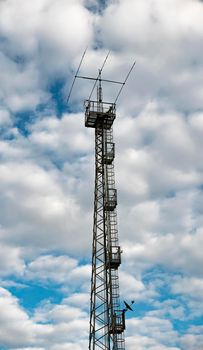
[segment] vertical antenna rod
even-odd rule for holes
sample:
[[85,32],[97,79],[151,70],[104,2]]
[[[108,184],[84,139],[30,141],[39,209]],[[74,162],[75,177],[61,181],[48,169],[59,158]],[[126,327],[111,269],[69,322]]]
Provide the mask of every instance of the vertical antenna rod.
[[73,87],[75,83],[75,81],[79,72],[81,66],[87,50],[87,46],[86,49],[84,51],[82,56],[78,67],[72,83],[67,99],[67,103],[68,103],[73,89]]
[[114,103],[116,103],[121,93],[123,88],[127,81],[129,77],[129,76],[131,73],[136,63],[136,62],[135,60],[133,64],[130,69],[130,70],[127,75],[125,81],[124,80],[123,84],[120,89]]

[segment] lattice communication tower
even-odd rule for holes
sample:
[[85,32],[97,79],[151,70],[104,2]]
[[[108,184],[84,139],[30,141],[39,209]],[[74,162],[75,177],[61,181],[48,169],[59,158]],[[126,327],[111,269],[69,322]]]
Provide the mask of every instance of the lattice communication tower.
[[[116,117],[116,101],[129,75],[135,64],[135,62],[123,83],[107,80],[101,78],[102,67],[97,78],[82,77],[77,75],[82,61],[82,59],[74,79],[81,78],[95,80],[95,85],[97,85],[97,99],[93,100],[90,98],[85,101],[85,127],[91,128],[95,128],[95,180],[94,203],[93,239],[92,248],[92,265],[91,284],[90,309],[89,350],[125,350],[124,329],[125,331],[125,312],[131,307],[126,303],[127,308],[122,309],[119,297],[119,281],[118,270],[121,263],[121,249],[119,244],[117,222],[117,191],[115,185],[114,158],[115,158],[115,145],[113,139],[113,124]],[[121,88],[117,97],[114,103],[104,102],[102,96],[102,81],[121,84]],[[71,94],[73,84],[70,91]]]

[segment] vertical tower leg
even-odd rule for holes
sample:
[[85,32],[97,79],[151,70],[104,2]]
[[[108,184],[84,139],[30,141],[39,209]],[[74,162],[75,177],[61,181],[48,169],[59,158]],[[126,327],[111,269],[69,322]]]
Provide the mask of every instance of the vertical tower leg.
[[109,311],[108,313],[109,297],[108,272],[106,267],[107,265],[107,247],[105,218],[104,205],[104,193],[105,183],[103,159],[104,149],[104,133],[102,128],[95,128],[95,187],[94,210],[93,238],[92,255],[92,266],[91,289],[90,321],[89,350],[94,350],[99,349],[108,350],[110,349],[109,326]]
[[123,314],[120,309],[119,290],[118,268],[121,262],[120,252],[120,248],[118,244],[117,215],[116,211],[117,199],[115,185],[113,160],[114,156],[111,157],[107,154],[109,150],[108,144],[113,145],[113,134],[112,129],[107,130],[103,127],[99,127],[95,129],[95,187],[94,210],[93,240],[92,251],[92,266],[91,289],[90,320],[89,350],[124,350],[125,346],[123,333],[125,328],[124,323]]

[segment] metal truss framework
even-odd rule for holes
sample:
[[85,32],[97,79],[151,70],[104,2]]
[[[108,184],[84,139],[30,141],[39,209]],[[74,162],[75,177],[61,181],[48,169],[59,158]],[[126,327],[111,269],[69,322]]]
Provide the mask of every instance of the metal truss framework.
[[92,268],[91,285],[90,308],[90,322],[89,345],[89,350],[125,350],[124,334],[125,326],[125,311],[121,310],[119,296],[119,284],[118,269],[121,263],[121,252],[118,239],[117,218],[116,205],[117,207],[117,192],[115,186],[114,166],[115,148],[113,140],[113,123],[116,116],[116,107],[114,103],[107,103],[102,101],[102,96],[101,81],[99,81],[97,97],[97,101],[93,101],[87,100],[85,104],[86,108],[85,115],[85,126],[95,128],[95,186],[94,209],[93,239],[92,252]]

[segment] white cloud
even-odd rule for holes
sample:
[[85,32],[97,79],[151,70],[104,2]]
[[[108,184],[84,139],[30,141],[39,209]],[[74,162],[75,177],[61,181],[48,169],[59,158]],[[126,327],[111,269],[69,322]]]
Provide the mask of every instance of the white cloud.
[[78,319],[86,317],[87,315],[78,308],[72,306],[66,305],[68,304],[63,303],[59,305],[53,305],[48,303],[38,308],[37,309],[34,317],[35,321],[41,322],[46,323],[44,322],[54,321],[54,323],[61,323],[63,324],[67,322],[72,322],[75,320],[77,321]]
[[[13,240],[19,244],[22,242],[27,245],[33,245],[40,248],[47,246],[47,237],[49,241],[49,247],[62,247],[70,251],[77,249],[79,241],[74,239],[77,231],[78,238],[80,234],[81,249],[87,247],[87,239],[82,228],[84,224],[77,220],[82,214],[81,210],[77,201],[72,194],[65,195],[66,190],[59,171],[52,169],[48,172],[37,164],[27,161],[20,164],[16,162],[7,162],[1,165],[1,173],[0,177],[1,185],[1,190],[4,194],[3,200],[4,204],[1,214],[2,225],[6,226],[7,232],[4,236],[5,241]],[[67,233],[70,239],[64,244]],[[84,221],[90,220],[87,216]],[[12,210],[12,217],[9,215]],[[70,234],[73,235],[71,240]]]
[[81,113],[77,114],[64,114],[61,120],[55,117],[49,117],[42,120],[34,124],[31,128],[31,134],[29,139],[34,146],[41,148],[42,151],[46,151],[55,152],[58,158],[62,161],[68,160],[68,157],[72,157],[78,154],[85,154],[91,151],[92,153],[93,143],[93,139],[90,135],[89,130],[84,128],[84,114]]
[[28,279],[38,279],[47,281],[51,280],[55,282],[62,283],[67,280],[67,275],[70,274],[71,270],[75,268],[76,268],[77,264],[76,260],[63,256],[58,256],[44,255],[46,256],[41,256],[36,259],[28,264],[26,274]]
[[147,349],[153,350],[158,349],[162,350],[169,349],[179,349],[175,345],[178,339],[178,334],[174,331],[170,321],[154,317],[145,317],[141,319],[135,319],[133,318],[127,321],[127,344],[130,350],[133,349],[133,345],[137,345],[138,349],[142,350]]
[[172,286],[172,291],[177,294],[186,295],[195,299],[200,300],[203,298],[203,279],[192,277],[183,277],[178,279],[177,279]]
[[187,334],[183,335],[181,339],[181,344],[184,349],[189,350],[198,349],[196,350],[201,350],[203,345],[202,326],[192,326]]
[[69,297],[64,299],[64,302],[68,302],[66,303],[69,304],[69,305],[78,307],[82,309],[86,309],[86,311],[89,307],[89,292],[87,293],[75,293],[70,296]]
[[[115,122],[116,128],[116,135],[119,165],[118,170],[118,179],[125,191],[131,192],[134,196],[145,198],[153,194],[157,196],[166,195],[182,189],[189,188],[201,184],[202,180],[202,173],[199,167],[200,159],[198,150],[202,143],[197,136],[195,127],[190,128],[198,117],[192,115],[188,118],[173,111],[167,112],[163,111],[154,103],[149,103],[136,118],[131,117],[119,119]],[[128,182],[132,183],[131,188],[127,186]],[[125,181],[127,177],[130,181]]]
[[78,56],[87,44],[91,42],[93,21],[92,14],[83,6],[82,1],[68,1],[61,0],[57,2],[46,0],[41,1],[37,0],[33,4],[23,0],[17,1],[8,0],[0,2],[0,29],[2,38],[0,42],[2,52],[0,56],[1,71],[0,76],[1,80],[0,87],[0,98],[9,109],[15,112],[25,110],[35,110],[36,106],[42,103],[46,103],[50,100],[50,95],[47,91],[50,81],[57,77],[67,76],[78,61]]
[[141,270],[160,264],[171,271],[181,271],[187,274],[192,274],[198,276],[202,276],[202,271],[200,267],[202,264],[201,248],[202,236],[202,232],[198,232],[194,234],[186,234],[177,238],[175,234],[167,234],[162,237],[158,235],[145,235],[143,243],[135,243],[132,247],[132,243],[123,245],[126,256],[126,263],[130,265],[134,269],[139,272]]
[[176,350],[180,350],[180,348],[174,347],[168,346],[170,347],[160,344],[156,344],[158,343],[154,340],[149,338],[150,337],[141,336],[135,337],[137,336],[133,336],[128,338],[127,337],[126,343],[128,347],[128,349],[133,350],[135,347],[139,350]]
[[132,112],[134,106],[140,106],[150,98],[159,97],[163,105],[172,105],[179,108],[186,109],[202,107],[202,86],[201,79],[199,74],[201,70],[201,61],[197,58],[202,56],[202,48],[199,44],[202,37],[202,23],[200,17],[202,6],[201,2],[190,0],[186,1],[168,0],[164,2],[158,1],[133,1],[129,0],[110,3],[104,14],[100,19],[98,27],[102,28],[101,33],[102,42],[116,51],[129,52],[128,57],[136,57],[137,62],[135,83],[128,87],[124,100]]
[[1,110],[0,108],[0,126],[2,127],[9,126],[7,125],[11,124],[11,119],[10,115],[8,111],[2,108]]
[[[19,305],[18,300],[14,297],[5,289],[1,288],[0,291],[0,299],[1,309],[0,322],[1,326],[0,335],[0,345],[18,348],[21,347],[26,348],[39,346],[39,349],[45,349],[45,350],[57,348],[58,344],[61,344],[62,348],[69,340],[69,344],[72,342],[76,349],[80,346],[77,343],[78,340],[83,342],[87,334],[87,323],[86,314],[77,309],[64,304],[51,306],[45,305],[43,309],[38,309],[36,312],[35,318],[31,319]],[[80,339],[78,339],[78,327],[80,327]],[[52,320],[54,324],[45,323]],[[39,321],[44,323],[37,323]]]
[[40,282],[45,284],[54,283],[61,285],[64,292],[68,292],[80,289],[84,290],[89,289],[90,275],[91,270],[89,265],[79,265],[76,259],[69,258],[68,256],[60,256],[44,255],[28,263],[25,271],[24,276],[26,280],[31,280]]
[[[35,328],[35,326],[24,311],[19,306],[16,298],[13,297],[9,292],[2,288],[1,287],[0,294],[1,311],[0,322],[1,326],[0,335],[0,343],[5,346],[22,346],[28,344],[33,344],[34,342],[35,334],[36,330],[40,330],[40,326]],[[48,331],[48,328],[52,328],[50,326],[44,327],[44,332]]]
[[0,99],[4,101],[4,105],[13,112],[25,110],[30,110],[34,109],[39,104],[48,100],[49,94],[43,91],[43,86],[41,86],[39,71],[34,63],[30,63],[26,64],[21,67],[19,65],[4,54],[0,52],[0,63],[2,68],[0,74],[1,81],[0,86]]
[[1,253],[0,258],[0,275],[2,276],[6,276],[12,274],[17,274],[21,275],[23,274],[25,265],[24,262],[22,251],[21,249],[15,246],[9,245],[7,245],[0,243],[0,249]]
[[158,294],[154,285],[147,285],[142,281],[139,275],[141,274],[137,274],[139,277],[135,277],[136,271],[134,268],[133,269],[129,269],[124,271],[120,271],[120,284],[121,298],[127,300],[132,300],[136,302],[137,302],[141,301],[149,303],[153,300],[158,296]]
[[[40,1],[38,0],[34,3],[28,3],[24,0],[20,0],[20,3],[10,0],[1,3],[1,32],[8,40],[7,46],[11,52],[29,55],[34,54],[39,50],[42,58],[44,54],[47,56],[51,53],[56,55],[56,51],[60,52],[58,59],[62,59],[66,62],[66,56],[71,53],[73,55],[78,52],[81,47],[85,47],[83,43],[88,41],[91,37],[91,15],[83,6],[80,0],[74,1],[72,0],[67,2],[63,0],[57,2],[44,0]],[[49,67],[53,61],[49,61]],[[62,52],[58,51],[62,48]]]
[[148,312],[148,316],[150,316],[160,318],[165,318],[171,320],[186,320],[186,311],[184,305],[181,305],[180,300],[171,299],[167,299],[161,302],[157,300],[153,303],[154,310]]

